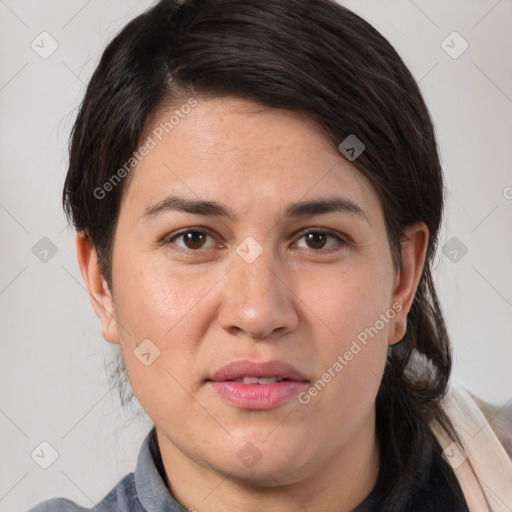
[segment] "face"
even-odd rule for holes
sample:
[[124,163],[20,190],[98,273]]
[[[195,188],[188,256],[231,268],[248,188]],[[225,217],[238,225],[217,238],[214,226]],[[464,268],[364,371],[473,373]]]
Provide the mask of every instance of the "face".
[[[137,399],[158,428],[159,440],[184,458],[213,471],[263,485],[275,479],[293,484],[324,467],[366,428],[374,424],[374,404],[385,364],[388,345],[395,342],[396,323],[403,319],[382,209],[377,193],[369,181],[330,144],[319,126],[303,115],[229,98],[209,100],[198,98],[197,106],[141,160],[124,192],[113,248],[112,283],[114,321],[103,320],[103,337],[121,346],[128,375]],[[244,375],[288,376],[289,381],[225,382]],[[239,366],[224,375],[215,373],[229,363],[263,363],[281,361],[290,366]],[[170,117],[166,111],[154,120],[155,127]]]

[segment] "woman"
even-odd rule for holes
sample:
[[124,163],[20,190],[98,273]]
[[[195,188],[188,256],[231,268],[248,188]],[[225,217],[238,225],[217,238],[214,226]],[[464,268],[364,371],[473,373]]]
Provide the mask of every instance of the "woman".
[[[443,511],[504,510],[509,506],[512,463],[473,401],[462,388],[448,386],[451,366],[450,345],[430,271],[443,209],[443,180],[432,122],[415,81],[390,44],[364,20],[330,0],[233,0],[172,2],[164,0],[129,24],[108,46],[90,82],[72,134],[69,169],[64,188],[64,206],[77,231],[77,251],[81,271],[107,342],[120,345],[133,393],[155,425],[143,443],[135,468],[97,506],[98,510],[146,511],[229,510]],[[45,502],[32,510],[79,510],[79,506],[62,499]]]

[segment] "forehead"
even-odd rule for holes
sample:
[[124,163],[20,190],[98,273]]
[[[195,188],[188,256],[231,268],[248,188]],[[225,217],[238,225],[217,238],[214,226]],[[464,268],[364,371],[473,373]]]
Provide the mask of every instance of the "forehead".
[[233,98],[204,99],[196,97],[197,105],[191,109],[180,109],[179,105],[157,113],[143,139],[151,138],[155,144],[134,171],[122,202],[139,211],[169,195],[180,194],[188,198],[213,200],[226,203],[234,210],[248,213],[251,207],[282,208],[290,200],[308,199],[337,193],[349,197],[366,210],[379,207],[377,193],[368,179],[337,151],[320,125],[304,114],[287,110],[270,108],[251,102]]

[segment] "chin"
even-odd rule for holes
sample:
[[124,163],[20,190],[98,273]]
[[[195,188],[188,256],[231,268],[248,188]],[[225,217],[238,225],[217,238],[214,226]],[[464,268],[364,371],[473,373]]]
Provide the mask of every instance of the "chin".
[[229,478],[241,484],[253,487],[266,488],[273,488],[279,486],[292,484],[299,481],[304,477],[298,473],[304,473],[304,465],[295,465],[287,461],[264,461],[262,459],[252,467],[244,468],[239,465],[235,467],[226,468],[225,473],[229,475]]
[[[304,450],[304,444],[299,442],[293,444],[288,441],[287,449],[283,449],[284,439],[276,439],[274,443],[269,443],[268,438],[265,443],[263,435],[261,442],[255,435],[250,442],[246,436],[244,441],[236,443],[236,446],[222,451],[215,463],[216,469],[230,478],[241,483],[257,487],[274,487],[278,485],[292,484],[299,481],[307,476],[307,469],[313,465],[308,463],[309,456]],[[235,455],[226,459],[226,452]]]

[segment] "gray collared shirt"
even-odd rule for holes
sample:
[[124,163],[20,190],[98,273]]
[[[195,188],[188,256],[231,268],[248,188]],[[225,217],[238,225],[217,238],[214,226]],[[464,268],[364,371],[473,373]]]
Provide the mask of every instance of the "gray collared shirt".
[[155,453],[151,450],[152,442],[156,443],[155,428],[153,427],[144,440],[140,449],[136,465],[135,471],[126,475],[101,501],[92,508],[84,508],[65,498],[56,498],[44,501],[27,512],[82,512],[86,511],[103,512],[188,512],[185,508],[177,502],[170,492],[157,468],[155,461]]

